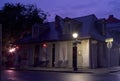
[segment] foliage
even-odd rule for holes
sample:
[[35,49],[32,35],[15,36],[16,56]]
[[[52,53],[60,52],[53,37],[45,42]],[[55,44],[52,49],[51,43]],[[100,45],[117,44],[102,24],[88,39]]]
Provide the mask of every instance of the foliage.
[[37,8],[36,6],[32,5],[25,5],[18,3],[16,4],[6,3],[0,11],[0,22],[2,25],[2,37],[3,49],[9,48],[8,47],[10,43],[12,43],[18,39],[19,39],[20,36],[23,31],[25,31],[30,30],[33,24],[36,23],[42,23],[46,20],[47,16],[47,14],[43,11],[42,10]]

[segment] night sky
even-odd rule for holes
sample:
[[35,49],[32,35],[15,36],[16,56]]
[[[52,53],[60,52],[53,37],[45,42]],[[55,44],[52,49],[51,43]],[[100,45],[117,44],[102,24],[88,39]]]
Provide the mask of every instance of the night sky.
[[8,2],[13,3],[17,3],[19,2],[26,5],[27,4],[33,4],[37,6],[37,7],[42,9],[44,11],[49,13],[51,15],[47,18],[49,18],[49,21],[53,21],[54,17],[56,14],[59,15],[64,18],[64,17],[68,17],[72,18],[84,16],[92,14],[94,14],[99,18],[108,18],[108,16],[112,14],[116,17],[120,19],[120,0],[0,0],[0,7],[1,9],[5,2],[6,3]]

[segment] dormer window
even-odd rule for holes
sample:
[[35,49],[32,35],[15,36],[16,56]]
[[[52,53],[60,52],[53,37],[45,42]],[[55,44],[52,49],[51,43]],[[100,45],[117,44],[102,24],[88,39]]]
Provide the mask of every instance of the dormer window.
[[58,33],[58,36],[62,37],[64,39],[70,38],[72,33],[76,32],[79,33],[80,31],[81,25],[82,23],[81,22],[74,19],[68,18],[69,17],[64,18],[64,19],[59,16],[56,16],[55,19],[55,27]]
[[102,19],[97,21],[96,20],[95,25],[97,30],[100,34],[104,36],[105,34],[106,36],[106,29],[105,24],[106,26],[105,21],[106,20]]
[[67,19],[66,17],[65,22],[63,29],[63,34],[68,34],[66,35],[71,34],[74,32],[78,32],[79,34],[81,24],[82,23],[75,20],[68,18]]
[[35,38],[39,37],[39,24],[35,24],[34,26],[33,24],[32,31],[32,37]]

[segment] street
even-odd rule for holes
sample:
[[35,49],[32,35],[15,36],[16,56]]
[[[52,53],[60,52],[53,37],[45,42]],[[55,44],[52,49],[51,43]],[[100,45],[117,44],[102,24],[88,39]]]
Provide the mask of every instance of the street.
[[3,70],[1,73],[1,81],[120,81],[120,72],[116,72],[104,74],[100,74],[84,73],[72,73],[56,72],[52,72],[36,71],[29,71],[21,70],[23,71],[8,70]]

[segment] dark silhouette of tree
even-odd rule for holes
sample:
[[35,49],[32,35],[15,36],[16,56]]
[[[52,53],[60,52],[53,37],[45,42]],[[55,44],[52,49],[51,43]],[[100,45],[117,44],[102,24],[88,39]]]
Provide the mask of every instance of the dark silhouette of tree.
[[47,18],[47,14],[43,11],[42,10],[37,8],[36,6],[32,5],[25,5],[18,3],[16,4],[6,3],[0,11],[0,24],[2,24],[2,38],[3,48],[4,50],[9,47],[9,44],[12,43],[18,39],[19,39],[20,36],[23,31],[31,30],[32,25],[35,23],[43,23]]

